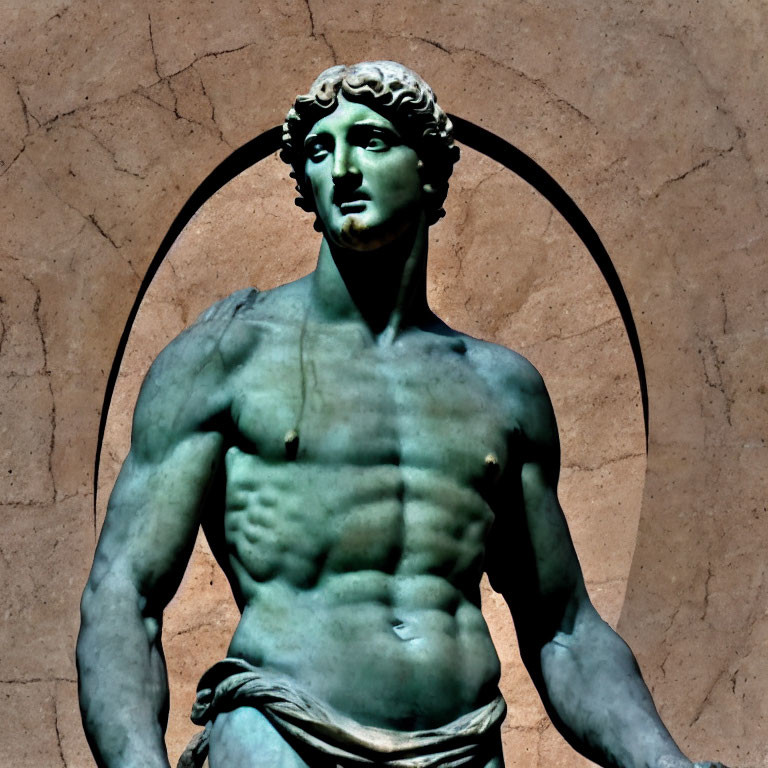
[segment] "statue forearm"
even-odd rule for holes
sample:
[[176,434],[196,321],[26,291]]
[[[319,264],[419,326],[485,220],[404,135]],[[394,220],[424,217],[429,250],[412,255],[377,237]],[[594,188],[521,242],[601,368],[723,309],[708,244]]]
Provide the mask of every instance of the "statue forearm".
[[163,737],[167,712],[168,693],[165,667],[160,646],[160,621],[143,615],[140,596],[129,584],[107,584],[104,579],[96,588],[87,587],[82,602],[82,621],[77,647],[77,656],[80,684],[80,702],[84,727],[99,768],[170,768]]
[[572,745],[590,759],[602,765],[620,768],[678,768],[692,765],[678,748],[660,718],[631,651],[621,638],[603,621],[589,603],[585,602],[569,634],[560,632],[541,649],[539,664],[542,696],[555,723]]

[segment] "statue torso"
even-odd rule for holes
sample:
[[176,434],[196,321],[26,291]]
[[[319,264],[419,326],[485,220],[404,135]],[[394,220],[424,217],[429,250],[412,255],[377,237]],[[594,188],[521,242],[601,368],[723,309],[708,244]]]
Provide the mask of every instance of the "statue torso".
[[472,347],[459,336],[412,330],[387,347],[376,346],[357,325],[314,323],[298,312],[252,310],[234,320],[224,352],[232,356],[228,378],[231,400],[223,523],[216,554],[226,564],[243,614],[229,653],[283,671],[327,703],[366,723],[412,729],[442,724],[488,701],[496,692],[500,666],[480,610],[479,587],[487,535],[494,518],[489,504],[508,456],[510,425],[489,383],[472,360]]

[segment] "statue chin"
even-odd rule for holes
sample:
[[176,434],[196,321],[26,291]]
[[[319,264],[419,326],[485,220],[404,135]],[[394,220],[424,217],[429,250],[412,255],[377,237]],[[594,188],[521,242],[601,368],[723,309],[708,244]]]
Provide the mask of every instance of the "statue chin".
[[362,252],[371,252],[392,244],[399,239],[411,229],[408,221],[396,222],[389,221],[377,226],[366,223],[362,217],[352,214],[346,217],[340,230],[333,236],[329,236],[330,240],[345,249]]

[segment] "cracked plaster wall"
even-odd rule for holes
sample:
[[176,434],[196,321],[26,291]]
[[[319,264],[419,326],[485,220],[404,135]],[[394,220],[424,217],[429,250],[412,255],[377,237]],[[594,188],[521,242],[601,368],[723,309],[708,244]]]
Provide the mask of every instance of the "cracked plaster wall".
[[[433,232],[429,298],[438,312],[460,329],[513,346],[533,360],[547,378],[560,423],[564,463],[561,492],[595,601],[632,645],[663,715],[680,744],[694,756],[717,757],[734,766],[768,766],[764,734],[768,708],[768,586],[765,579],[768,294],[764,269],[768,204],[766,11],[753,4],[570,3],[298,2],[41,2],[3,4],[0,56],[0,396],[3,614],[0,636],[0,747],[9,766],[93,766],[79,723],[73,655],[78,603],[95,544],[91,487],[97,426],[107,372],[141,277],[178,209],[209,171],[235,148],[281,120],[290,98],[331,62],[392,57],[416,68],[433,84],[444,106],[514,142],[554,175],[590,218],[611,254],[633,307],[646,362],[651,404],[651,442],[646,468],[633,364],[614,305],[583,247],[543,200],[492,162],[466,150],[449,198],[448,216]],[[306,217],[294,208],[285,168],[272,157],[222,190],[188,227],[155,280],[137,322],[112,408],[100,482],[102,503],[126,446],[126,430],[136,388],[154,353],[212,300],[248,283],[266,288],[310,270],[317,245]],[[199,671],[223,653],[234,618],[223,581],[200,543],[180,597],[169,610],[166,648],[174,688],[169,743],[174,758],[192,729],[185,718]],[[509,766],[584,765],[550,728],[514,655],[514,639],[502,607],[489,594],[486,604],[506,667],[504,686],[511,704],[504,742]]]

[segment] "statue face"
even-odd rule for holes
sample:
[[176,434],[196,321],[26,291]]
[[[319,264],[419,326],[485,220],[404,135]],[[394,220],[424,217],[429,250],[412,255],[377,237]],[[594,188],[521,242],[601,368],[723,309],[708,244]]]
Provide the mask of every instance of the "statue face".
[[340,94],[336,109],[313,126],[305,141],[305,174],[312,191],[316,211],[326,236],[334,244],[350,250],[371,251],[393,242],[417,224],[423,211],[423,186],[419,170],[419,159],[414,149],[404,143],[401,135],[390,121],[369,107],[346,99]]

